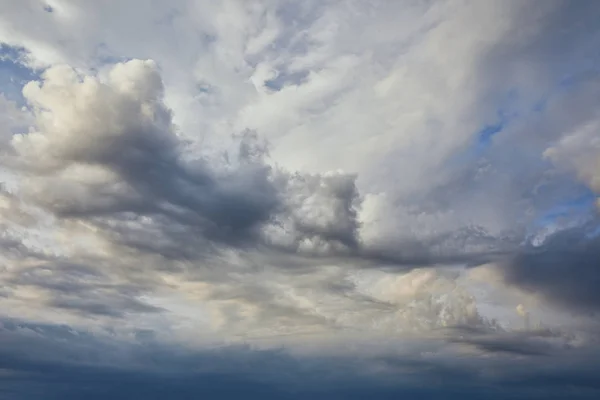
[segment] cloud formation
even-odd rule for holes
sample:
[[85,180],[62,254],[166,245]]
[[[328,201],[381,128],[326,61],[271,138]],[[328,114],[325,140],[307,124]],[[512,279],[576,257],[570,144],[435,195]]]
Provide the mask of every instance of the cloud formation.
[[[164,241],[165,251],[185,257],[188,252],[168,248],[196,236],[196,246],[202,237],[209,242],[265,241],[286,248],[327,251],[332,246],[353,248],[357,246],[356,232],[357,228],[355,204],[356,192],[353,177],[341,174],[315,175],[292,174],[277,170],[262,163],[263,151],[251,134],[245,134],[233,159],[226,158],[216,168],[202,158],[188,159],[184,153],[184,142],[179,138],[169,110],[163,103],[163,84],[156,65],[150,61],[133,60],[116,66],[106,72],[106,77],[83,76],[66,66],[54,67],[44,72],[43,81],[26,84],[23,91],[36,119],[37,131],[15,136],[12,141],[15,156],[6,158],[6,163],[28,178],[19,189],[25,200],[64,219],[81,220],[108,227],[120,243],[142,241],[145,234],[159,248]],[[151,243],[139,243],[149,251]],[[151,239],[153,230],[161,237]]]
[[499,398],[596,398],[598,394],[598,207],[598,107],[600,8],[594,1],[417,2],[228,1],[130,2],[29,1],[0,3],[0,398],[198,397],[349,398],[376,397],[478,398],[492,393]]
[[571,310],[595,314],[600,310],[600,300],[596,288],[600,278],[600,255],[598,248],[600,241],[597,235],[590,235],[590,228],[597,228],[595,223],[590,226],[560,231],[547,238],[541,246],[525,249],[503,268],[502,272],[506,281],[530,291],[539,293],[551,302],[555,302]]

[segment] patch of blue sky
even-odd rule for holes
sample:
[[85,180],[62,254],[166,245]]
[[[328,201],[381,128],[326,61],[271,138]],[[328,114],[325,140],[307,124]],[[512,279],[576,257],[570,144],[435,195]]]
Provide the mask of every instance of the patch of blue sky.
[[40,76],[38,71],[28,68],[25,64],[24,59],[27,54],[24,49],[15,47],[0,43],[0,92],[4,97],[17,103],[18,106],[23,106],[25,102],[22,93],[23,86],[28,82],[34,80],[38,80]]
[[277,91],[281,90],[284,86],[291,85],[300,85],[307,79],[309,72],[305,71],[292,72],[282,71],[276,77],[266,81],[265,84],[266,87],[272,90]]
[[508,122],[507,121],[502,120],[494,124],[484,126],[476,135],[477,137],[478,143],[480,147],[489,145],[494,135],[500,132],[504,129]]
[[494,121],[483,126],[480,130],[475,133],[475,144],[467,150],[467,158],[481,155],[492,143],[494,137],[503,131],[515,120],[521,116],[519,104],[520,97],[518,89],[512,88],[505,93],[500,100],[496,113],[496,117]]
[[475,133],[475,142],[462,152],[454,157],[451,162],[461,164],[466,162],[467,163],[477,159],[484,154],[486,149],[490,147],[495,136],[505,130],[510,124],[514,117],[503,115],[499,109],[497,120],[494,122],[484,125],[480,130]]
[[526,237],[524,243],[530,243],[536,246],[542,245],[548,237],[556,232],[577,227],[585,230],[587,238],[592,238],[600,234],[600,224],[598,224],[596,205],[597,199],[597,195],[586,188],[573,196],[567,198],[542,212],[538,217],[530,226]]
[[596,62],[590,62],[564,74],[553,87],[537,101],[530,105],[524,105],[519,102],[520,98],[518,89],[513,88],[506,92],[505,96],[500,99],[498,108],[496,121],[488,124],[483,127],[475,134],[476,140],[473,151],[479,154],[492,144],[493,137],[507,128],[510,123],[518,119],[534,113],[541,113],[545,111],[549,102],[554,98],[564,94],[574,89],[591,77],[596,77],[600,72],[600,65]]
[[518,89],[514,88],[507,91],[501,99],[500,98],[495,120],[486,124],[474,133],[474,143],[468,148],[455,160],[471,160],[484,154],[487,149],[493,144],[494,137],[504,131],[513,123],[518,120],[537,113],[543,113],[546,109],[548,104],[554,97],[562,95],[583,83],[591,76],[597,76],[600,71],[599,65],[592,65],[573,73],[565,73],[555,86],[537,101],[532,104],[526,105],[521,104]]
[[538,218],[537,223],[540,226],[544,226],[555,223],[561,219],[578,219],[585,218],[590,215],[595,210],[597,195],[590,190],[586,188],[575,197],[568,198],[547,210]]

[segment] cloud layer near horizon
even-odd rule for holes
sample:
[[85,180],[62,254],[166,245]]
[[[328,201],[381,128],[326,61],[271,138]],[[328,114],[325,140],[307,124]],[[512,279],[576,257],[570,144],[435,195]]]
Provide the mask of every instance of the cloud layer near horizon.
[[420,2],[194,2],[118,4],[119,19],[106,2],[0,2],[0,178],[0,283],[0,398],[80,398],[238,396],[277,398],[330,398],[415,396],[476,398],[493,389],[499,398],[591,397],[599,393],[597,369],[600,266],[598,211],[600,154],[598,126],[600,7],[592,1]]

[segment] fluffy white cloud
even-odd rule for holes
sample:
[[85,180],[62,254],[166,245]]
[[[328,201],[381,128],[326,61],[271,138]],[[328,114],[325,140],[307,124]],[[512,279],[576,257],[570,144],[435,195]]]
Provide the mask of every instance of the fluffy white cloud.
[[[42,83],[32,82],[25,86],[24,94],[36,118],[35,131],[13,136],[14,154],[5,158],[5,162],[27,178],[19,189],[25,199],[60,216],[89,219],[106,215],[108,219],[129,213],[132,218],[145,216],[149,224],[155,215],[163,215],[174,224],[200,229],[206,235],[222,235],[222,240],[229,240],[250,230],[266,228],[275,237],[266,239],[273,243],[291,241],[290,246],[327,247],[329,242],[336,242],[342,247],[356,247],[356,211],[354,178],[346,175],[305,176],[277,171],[263,164],[260,148],[255,148],[251,137],[243,138],[237,156],[240,160],[230,166],[223,162],[215,167],[199,158],[191,161],[184,159],[184,143],[179,139],[171,118],[171,111],[163,104],[163,85],[155,64],[150,61],[132,60],[107,71],[105,78],[81,75],[65,66],[51,68],[44,73]],[[280,227],[282,231],[279,239],[274,231]],[[310,244],[302,240],[322,242]]]

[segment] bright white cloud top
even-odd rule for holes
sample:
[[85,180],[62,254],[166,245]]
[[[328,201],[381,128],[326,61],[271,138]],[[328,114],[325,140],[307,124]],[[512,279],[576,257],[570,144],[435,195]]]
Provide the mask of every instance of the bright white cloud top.
[[600,192],[600,5],[593,1],[150,1],[0,1],[0,329],[0,398],[275,398],[557,398],[595,398],[599,395],[600,225],[597,200]]

